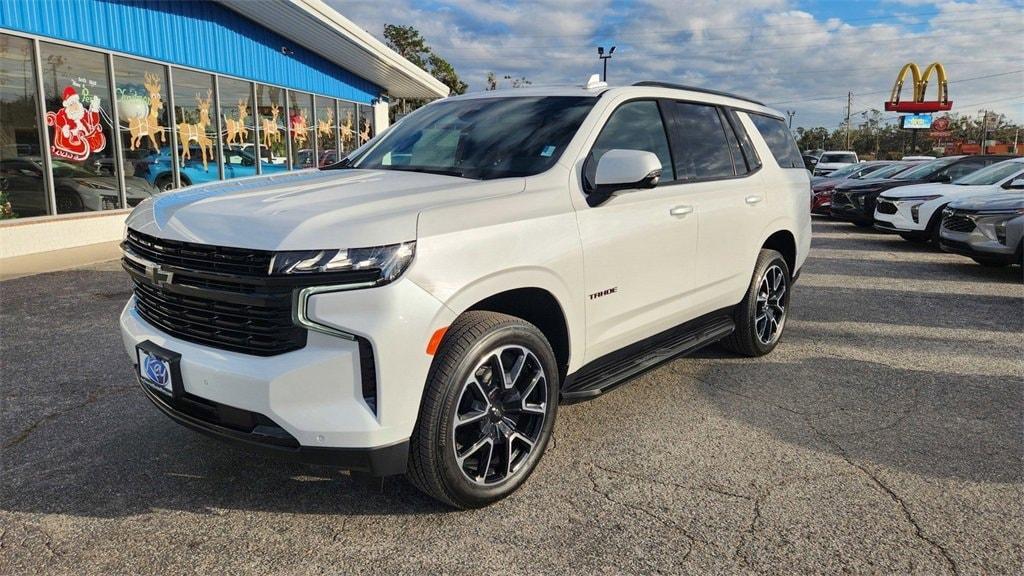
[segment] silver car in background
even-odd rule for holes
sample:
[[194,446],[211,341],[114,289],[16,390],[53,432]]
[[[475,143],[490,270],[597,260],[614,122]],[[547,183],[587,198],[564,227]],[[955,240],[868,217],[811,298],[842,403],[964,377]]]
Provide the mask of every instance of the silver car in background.
[[982,196],[952,203],[944,209],[940,233],[940,245],[943,250],[967,256],[984,266],[1005,266],[1011,264],[1022,265],[1022,254],[1024,250],[1024,190]]

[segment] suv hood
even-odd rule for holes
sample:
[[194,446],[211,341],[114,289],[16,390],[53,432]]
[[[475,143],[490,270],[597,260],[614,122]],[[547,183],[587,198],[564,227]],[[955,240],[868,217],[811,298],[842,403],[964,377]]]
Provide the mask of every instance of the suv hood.
[[217,182],[159,195],[140,204],[129,216],[126,224],[134,230],[157,237],[195,243],[266,250],[294,250],[371,247],[416,239],[417,215],[425,208],[521,192],[525,186],[522,177],[483,182],[450,176],[390,170],[310,170]]
[[933,195],[947,195],[952,194],[951,188],[975,188],[973,187],[961,187],[955,186],[945,183],[928,183],[926,184],[915,184],[906,186],[902,186],[885,192],[883,197],[895,199],[909,197]]
[[1024,193],[1014,192],[998,192],[1000,193],[987,194],[954,202],[949,206],[954,208],[973,211],[994,210],[1024,210]]
[[891,188],[900,187],[919,183],[919,181],[913,181],[889,179],[879,179],[877,180],[842,182],[836,185],[835,189],[847,192],[855,193],[868,192],[875,192],[887,190]]

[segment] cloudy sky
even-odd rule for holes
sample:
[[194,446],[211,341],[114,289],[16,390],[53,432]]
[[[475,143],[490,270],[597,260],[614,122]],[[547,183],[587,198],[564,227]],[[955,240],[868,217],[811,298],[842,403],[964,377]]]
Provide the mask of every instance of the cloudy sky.
[[913,0],[586,0],[491,2],[476,0],[398,0],[378,1],[326,0],[331,6],[379,38],[386,23],[412,25],[420,30],[434,50],[449,60],[473,91],[482,89],[486,73],[526,77],[535,83],[581,83],[589,74],[600,71],[595,46],[618,46],[609,66],[610,84],[656,79],[737,92],[759,99],[779,109],[797,111],[793,126],[839,126],[845,113],[847,90],[853,90],[853,114],[872,108],[881,109],[902,64],[913,61],[924,67],[936,59],[946,65],[955,112],[974,113],[983,108],[1004,112],[1020,123],[1024,117],[1024,0],[931,1]]

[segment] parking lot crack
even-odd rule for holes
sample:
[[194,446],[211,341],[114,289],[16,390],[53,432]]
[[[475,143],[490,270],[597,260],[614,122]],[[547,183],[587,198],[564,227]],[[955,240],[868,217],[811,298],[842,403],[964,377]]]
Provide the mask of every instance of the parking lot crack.
[[[680,559],[687,560],[691,554],[697,540],[706,543],[706,541],[699,539],[688,533],[686,529],[674,521],[666,518],[649,510],[645,507],[618,500],[612,497],[606,490],[602,490],[595,475],[592,471],[588,476],[591,483],[592,490],[606,500],[616,505],[641,514],[653,520],[659,524],[681,534],[688,542],[688,546],[686,551]],[[605,470],[598,466],[594,466],[594,469]]]
[[83,402],[69,407],[59,411],[48,414],[36,420],[7,442],[3,444],[1,448],[5,450],[9,449],[20,444],[29,438],[34,431],[44,424],[91,405],[100,400],[123,393],[134,388],[134,386],[124,385],[126,386],[115,386],[105,387],[99,390],[91,392]]
[[955,576],[960,574],[958,565],[948,550],[940,543],[926,534],[903,498],[884,482],[868,467],[853,460],[842,445],[828,434],[817,429],[808,419],[807,424],[814,433],[833,446],[842,459],[848,464],[866,476],[875,487],[887,495],[900,509],[907,522],[911,525],[917,538],[927,544],[942,557]]

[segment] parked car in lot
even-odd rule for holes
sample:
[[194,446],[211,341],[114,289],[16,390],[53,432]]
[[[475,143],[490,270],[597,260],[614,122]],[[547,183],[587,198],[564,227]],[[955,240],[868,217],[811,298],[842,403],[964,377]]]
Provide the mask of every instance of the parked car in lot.
[[890,161],[870,161],[848,166],[835,171],[827,177],[812,177],[811,181],[812,187],[812,193],[811,212],[817,214],[828,215],[830,210],[832,190],[841,182],[849,180],[860,180],[874,178],[882,174],[894,174],[908,167],[911,163],[906,163]]
[[772,352],[785,328],[792,288],[810,248],[809,178],[783,115],[752,100],[655,82],[611,89],[595,77],[583,87],[530,88],[470,94],[439,100],[420,108],[330,169],[251,179],[242,187],[210,185],[162,195],[139,206],[128,218],[123,265],[134,282],[134,294],[120,316],[123,341],[143,391],[159,410],[184,425],[237,444],[293,458],[382,474],[404,473],[424,492],[455,507],[479,507],[507,496],[526,480],[546,450],[560,403],[594,398],[662,361],[720,340],[739,355],[759,356]]
[[820,157],[825,151],[821,149],[807,151],[802,153],[802,157],[807,170],[812,172]]
[[[78,165],[53,158],[52,163],[57,212],[61,214],[120,208],[119,182],[116,176],[104,173],[98,174]],[[43,178],[43,166],[40,157],[23,157],[0,160],[0,177],[3,181],[3,188],[12,204],[17,207],[17,212],[20,217],[48,215],[47,196],[41,193]],[[133,207],[159,191],[143,179],[131,176],[125,176],[126,198],[129,206]]]
[[904,156],[901,160],[908,161],[926,161],[935,160],[936,158],[935,156],[925,155],[911,155],[909,156]]
[[1006,190],[1024,190],[1024,158],[1015,158],[996,163],[960,178],[949,184],[927,184],[907,186],[884,192],[878,198],[874,216],[876,229],[897,233],[905,239],[912,241],[931,241],[937,245],[939,241],[942,210],[951,201],[962,200]]
[[813,173],[814,176],[827,176],[839,169],[850,165],[859,163],[859,159],[856,152],[850,151],[829,151],[823,153],[819,158],[814,168]]
[[1016,191],[982,196],[953,202],[943,210],[940,238],[940,245],[943,250],[967,256],[984,266],[1003,266],[1011,264],[1024,265],[1024,187],[1024,180]]
[[[180,167],[179,176],[181,187],[218,181],[219,177],[216,160],[208,160],[205,168],[202,159],[202,153],[198,147],[193,147],[189,156]],[[171,190],[175,188],[173,180],[171,150],[166,149],[147,158],[140,169],[144,168],[145,178],[160,190]],[[251,144],[248,149],[236,146],[229,146],[224,149],[225,156],[224,169],[226,179],[256,175],[255,160],[251,153]],[[261,168],[264,174],[277,173],[287,171],[287,164],[270,164],[264,163]]]
[[997,162],[1010,158],[1005,155],[976,155],[974,156],[950,156],[927,162],[889,178],[858,182],[853,181],[839,184],[833,189],[830,213],[833,218],[849,221],[861,227],[871,227],[874,221],[875,205],[878,196],[883,192],[897,187],[928,183],[947,183]]

